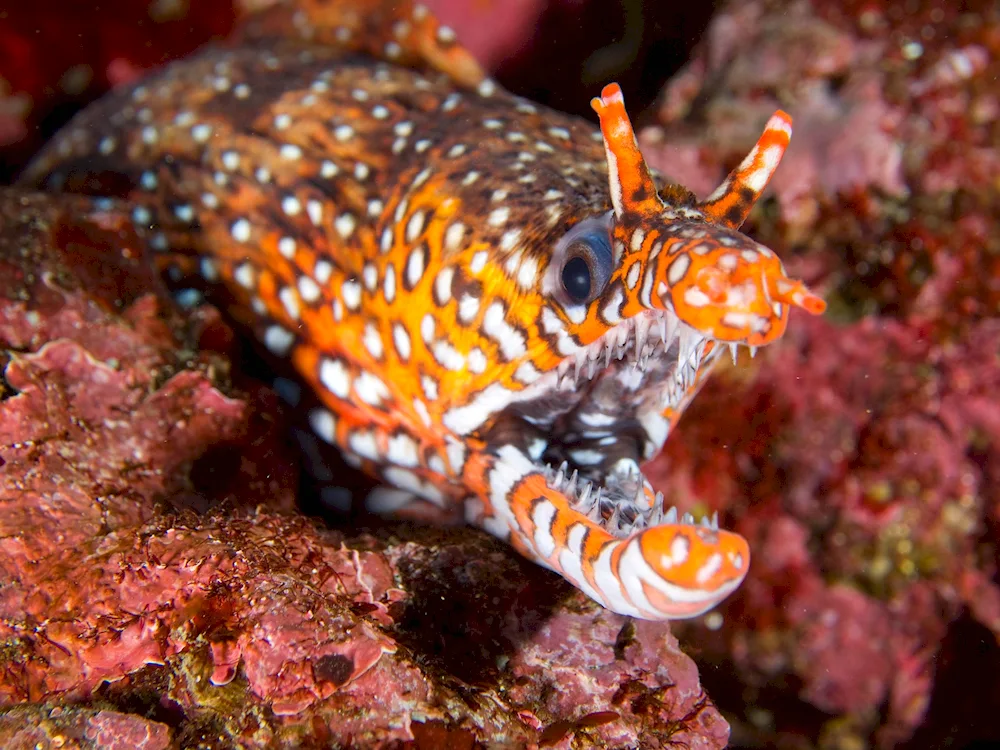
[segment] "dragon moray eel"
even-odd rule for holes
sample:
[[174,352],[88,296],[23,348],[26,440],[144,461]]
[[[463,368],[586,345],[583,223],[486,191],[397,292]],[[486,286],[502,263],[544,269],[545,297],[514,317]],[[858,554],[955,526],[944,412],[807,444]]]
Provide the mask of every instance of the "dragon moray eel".
[[425,8],[406,2],[299,0],[251,17],[236,39],[176,63],[84,110],[38,157],[22,181],[46,188],[126,197],[163,271],[226,287],[236,312],[272,354],[289,360],[322,402],[307,416],[314,432],[393,491],[381,495],[466,521],[490,532],[617,613],[650,619],[686,618],[704,612],[739,587],[751,558],[744,538],[667,508],[638,467],[656,453],[722,353],[769,344],[783,335],[792,306],[820,314],[824,301],[787,276],[776,254],[737,231],[776,168],[790,137],[790,118],[777,112],[746,158],[706,200],[653,176],[641,156],[618,86],[610,83],[592,103],[601,129],[502,91]]

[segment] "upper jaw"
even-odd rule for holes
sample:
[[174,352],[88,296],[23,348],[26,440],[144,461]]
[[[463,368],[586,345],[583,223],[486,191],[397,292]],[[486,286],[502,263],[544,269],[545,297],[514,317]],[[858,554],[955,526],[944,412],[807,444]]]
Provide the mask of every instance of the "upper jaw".
[[624,320],[595,341],[579,350],[562,361],[557,368],[558,377],[557,386],[560,390],[574,389],[583,378],[591,380],[602,371],[608,369],[613,361],[627,360],[634,370],[645,371],[652,357],[669,351],[674,342],[678,342],[676,356],[678,380],[693,375],[697,368],[706,338],[694,329],[681,322],[677,316],[666,310],[647,310],[638,315]]
[[[643,408],[661,412],[667,409],[677,409],[689,392],[700,383],[725,344],[735,360],[739,344],[735,342],[722,342],[684,322],[670,309],[651,309],[624,320],[593,342],[581,347],[561,361],[555,370],[548,373],[535,384],[534,388],[547,391],[553,388],[560,393],[576,392],[588,382],[615,373],[625,390],[645,392]],[[749,347],[753,355],[757,347]]]

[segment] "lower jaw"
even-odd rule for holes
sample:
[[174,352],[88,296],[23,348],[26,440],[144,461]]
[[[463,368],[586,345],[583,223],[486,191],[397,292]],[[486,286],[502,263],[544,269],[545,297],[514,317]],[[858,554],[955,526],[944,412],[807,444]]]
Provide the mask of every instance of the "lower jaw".
[[538,468],[546,477],[549,487],[566,495],[570,502],[570,507],[616,538],[625,538],[638,531],[655,526],[670,524],[700,525],[708,529],[719,530],[717,515],[697,519],[690,513],[681,514],[675,507],[665,508],[663,493],[654,491],[649,482],[641,472],[625,476],[611,475],[601,483],[582,478],[577,470],[565,463],[558,468],[543,464]]

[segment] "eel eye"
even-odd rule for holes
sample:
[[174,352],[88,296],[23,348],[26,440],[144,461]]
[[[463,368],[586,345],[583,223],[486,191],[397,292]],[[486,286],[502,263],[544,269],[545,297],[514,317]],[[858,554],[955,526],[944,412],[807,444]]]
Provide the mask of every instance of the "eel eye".
[[562,271],[562,280],[565,291],[573,301],[581,304],[590,301],[591,295],[592,275],[588,264],[583,255],[574,255],[565,264]]
[[564,292],[573,304],[586,304],[598,297],[603,291],[611,277],[613,261],[610,235],[607,221],[603,218],[596,220],[587,220],[574,227],[563,240],[566,242],[560,274],[560,279]]

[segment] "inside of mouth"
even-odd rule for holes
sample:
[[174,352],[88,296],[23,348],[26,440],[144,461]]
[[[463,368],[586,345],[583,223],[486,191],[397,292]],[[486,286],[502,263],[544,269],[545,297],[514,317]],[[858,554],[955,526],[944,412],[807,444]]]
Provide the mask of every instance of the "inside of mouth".
[[643,528],[664,523],[694,521],[663,505],[662,495],[653,495],[638,466],[661,449],[669,426],[662,412],[671,407],[675,413],[684,408],[694,389],[725,347],[681,321],[670,311],[648,311],[622,322],[596,341],[567,357],[533,398],[520,403],[510,412],[506,426],[504,440],[520,441],[527,454],[546,475],[551,486],[571,497],[575,508],[616,536],[626,536]]

